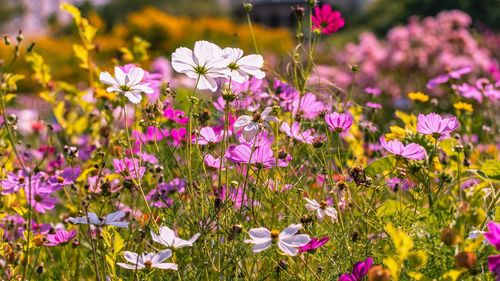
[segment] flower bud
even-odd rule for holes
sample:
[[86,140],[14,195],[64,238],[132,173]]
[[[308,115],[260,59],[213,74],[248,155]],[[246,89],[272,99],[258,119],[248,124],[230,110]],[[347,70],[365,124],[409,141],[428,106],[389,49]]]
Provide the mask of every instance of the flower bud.
[[474,267],[476,263],[477,259],[475,253],[471,252],[460,252],[454,257],[455,261],[455,265],[458,267],[461,267],[470,269]]
[[424,251],[420,250],[419,251],[413,252],[410,253],[408,257],[408,262],[411,267],[415,269],[419,269],[426,265],[427,259],[427,257]]
[[441,230],[440,237],[441,241],[446,245],[450,246],[454,246],[458,243],[460,242],[460,238],[457,232],[452,228],[444,228]]
[[253,7],[253,5],[252,4],[247,2],[248,3],[243,3],[243,7],[246,12],[248,13],[252,11]]
[[374,265],[368,272],[368,280],[371,281],[389,281],[391,276],[389,270],[385,269],[380,265]]

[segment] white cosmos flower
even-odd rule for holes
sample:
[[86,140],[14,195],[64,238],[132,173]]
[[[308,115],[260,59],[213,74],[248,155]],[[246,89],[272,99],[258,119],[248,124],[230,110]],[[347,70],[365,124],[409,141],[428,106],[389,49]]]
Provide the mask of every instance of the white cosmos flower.
[[229,59],[223,53],[220,47],[213,43],[205,41],[197,41],[194,46],[193,50],[183,47],[178,48],[172,55],[172,65],[173,69],[180,73],[183,73],[193,79],[199,79],[197,86],[197,88],[203,90],[207,89],[213,92],[217,91],[217,83],[215,78],[227,77],[229,73],[228,69]]
[[172,256],[172,251],[168,249],[167,250],[161,251],[157,253],[144,253],[139,256],[138,254],[133,252],[127,251],[124,252],[124,256],[125,260],[130,263],[116,263],[121,267],[128,269],[137,270],[155,268],[162,269],[166,269],[177,270],[178,266],[174,263],[162,263],[164,261]]
[[107,92],[116,92],[123,93],[129,100],[131,103],[138,104],[142,99],[141,93],[151,94],[155,91],[148,85],[151,83],[141,83],[143,79],[144,75],[144,70],[140,68],[136,67],[132,67],[128,72],[129,73],[124,73],[119,67],[115,67],[114,72],[115,76],[114,78],[107,72],[100,72],[100,81],[111,86],[107,88]]
[[229,75],[234,82],[242,83],[249,79],[250,75],[258,79],[262,79],[265,77],[265,73],[260,69],[263,67],[264,61],[262,56],[253,54],[251,55],[243,56],[243,50],[236,48],[223,48],[223,54],[229,59],[229,63],[228,68],[230,72]]
[[276,243],[281,251],[285,254],[291,256],[295,256],[298,252],[298,248],[303,246],[310,242],[311,238],[306,234],[296,234],[302,228],[302,224],[292,224],[285,229],[280,233],[276,230],[269,231],[267,228],[256,228],[252,229],[248,232],[251,239],[247,239],[243,242],[247,243],[254,244],[253,249],[253,253],[258,253],[267,249],[274,243]]
[[128,222],[122,220],[126,214],[126,213],[122,211],[118,211],[109,214],[100,220],[95,213],[89,212],[87,216],[75,218],[70,218],[66,221],[76,224],[89,224],[97,226],[103,226],[108,225],[117,227],[128,228]]
[[332,221],[336,221],[337,219],[337,213],[336,209],[332,207],[327,205],[326,201],[321,201],[321,203],[319,203],[315,200],[314,199],[304,198],[307,202],[305,206],[307,210],[311,211],[315,211],[317,216],[318,221],[322,221],[325,217],[326,216],[330,217]]
[[199,238],[200,234],[200,233],[195,234],[195,235],[188,240],[185,240],[181,239],[175,235],[174,231],[168,227],[164,226],[163,226],[159,228],[159,232],[157,235],[155,232],[151,231],[152,240],[167,247],[177,248],[181,248],[185,247],[192,246],[195,241]]
[[269,127],[269,122],[279,122],[279,119],[277,117],[270,115],[272,112],[272,107],[266,107],[262,113],[254,112],[253,116],[245,115],[240,116],[236,121],[233,126],[236,132],[242,131],[243,136],[246,141],[249,141],[254,138],[257,134],[261,126]]

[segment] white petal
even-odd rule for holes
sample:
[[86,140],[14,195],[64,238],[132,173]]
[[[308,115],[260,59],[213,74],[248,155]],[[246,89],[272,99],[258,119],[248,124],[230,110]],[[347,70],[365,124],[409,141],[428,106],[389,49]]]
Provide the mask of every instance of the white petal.
[[106,84],[112,85],[118,87],[119,87],[118,83],[116,81],[111,75],[110,73],[106,72],[101,72],[100,75],[100,81]]
[[251,122],[252,122],[253,118],[247,115],[243,115],[239,117],[238,118],[233,125],[234,130],[237,132],[244,128],[246,126]]
[[248,232],[250,237],[253,239],[270,239],[271,235],[270,231],[266,228],[260,227],[262,228],[256,228],[252,229]]
[[201,75],[199,78],[198,84],[197,88],[201,90],[209,90],[213,92],[215,92],[217,89],[217,84],[215,80],[211,77],[207,75]]
[[140,260],[137,253],[132,252],[128,251],[124,251],[124,256],[125,260],[126,260],[130,263],[135,264]]
[[178,269],[178,265],[173,263],[157,263],[159,264],[155,264],[153,267],[161,269],[167,269],[176,270]]
[[319,203],[315,200],[314,199],[304,198],[308,203],[304,206],[310,211],[314,211],[320,208],[320,207]]
[[298,249],[297,248],[293,246],[288,244],[281,241],[278,242],[278,247],[286,254],[290,256],[294,256],[297,255],[298,251]]
[[270,240],[263,241],[257,244],[254,244],[253,248],[252,249],[254,253],[258,253],[263,251],[269,248],[272,244],[272,240],[268,239]]
[[127,75],[128,80],[128,84],[127,84],[129,87],[135,85],[139,84],[142,80],[144,76],[144,70],[140,68],[136,67],[130,69]]
[[120,68],[116,66],[114,69],[115,78],[117,83],[120,85],[126,85],[126,75]]
[[198,233],[194,235],[187,241],[190,242],[192,244],[197,241],[197,240],[200,236],[202,234]]
[[292,236],[285,238],[280,238],[280,242],[283,242],[287,244],[292,246],[299,247],[303,246],[310,242],[311,238],[306,234],[299,234],[297,235]]
[[117,263],[117,265],[123,268],[135,270],[137,269],[138,270],[145,268],[145,266],[141,265],[136,265],[121,263]]
[[153,264],[160,263],[164,261],[172,256],[172,251],[169,249],[161,251],[155,255],[152,259]]
[[149,88],[149,83],[145,83],[147,84],[143,84],[132,86],[131,89],[132,91],[137,92],[142,92],[146,94],[150,94],[154,93],[154,91],[150,86]]
[[141,93],[128,91],[123,94],[128,98],[128,100],[131,102],[135,104],[139,104],[142,99]]
[[196,65],[194,61],[193,60],[193,53],[190,49],[183,47],[176,49],[174,53],[172,55],[172,68],[176,71],[181,73],[185,73],[189,71],[193,71],[193,70]]
[[281,232],[279,236],[280,240],[285,238],[290,237],[294,235],[302,228],[302,224],[292,224],[289,226]]

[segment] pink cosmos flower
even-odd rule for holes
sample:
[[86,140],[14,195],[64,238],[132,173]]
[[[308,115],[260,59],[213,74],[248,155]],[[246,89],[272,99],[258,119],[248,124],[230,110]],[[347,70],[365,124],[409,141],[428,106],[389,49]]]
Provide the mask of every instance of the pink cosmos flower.
[[369,256],[365,261],[361,261],[356,263],[353,267],[353,269],[352,273],[348,273],[342,274],[338,280],[339,281],[362,281],[365,276],[366,276],[373,263],[373,259]]
[[231,146],[227,151],[225,157],[230,161],[234,163],[243,164],[249,164],[263,167],[264,168],[270,168],[276,165],[276,159],[273,152],[269,146],[261,146],[256,148],[252,154],[250,145],[242,144],[241,145]]
[[364,105],[367,107],[374,109],[381,109],[382,107],[382,105],[378,103],[370,102],[368,102]]
[[221,166],[221,158],[219,157],[215,158],[213,155],[209,154],[207,154],[204,158],[204,164],[208,167],[215,169],[220,169],[225,170],[225,164],[226,162],[224,157],[223,162]]
[[322,237],[324,238],[319,239],[315,237],[310,240],[307,244],[299,248],[299,253],[309,252],[310,253],[314,252],[317,249],[321,247],[326,244],[329,240],[329,237],[327,236]]
[[397,156],[401,156],[407,159],[412,160],[421,160],[426,157],[426,153],[425,149],[421,146],[415,143],[411,143],[405,146],[403,143],[398,140],[393,140],[386,142],[384,137],[381,137],[380,140],[381,143],[384,148],[391,153]]
[[387,182],[388,186],[395,192],[397,192],[399,190],[407,191],[411,188],[415,186],[415,183],[408,179],[395,178],[391,178],[387,180]]
[[36,181],[31,183],[31,193],[30,188],[27,184],[24,188],[28,203],[32,206],[33,210],[39,213],[44,213],[48,210],[53,209],[58,202],[58,199],[52,196],[53,188],[49,186],[45,185],[40,181]]
[[177,128],[171,129],[170,134],[173,140],[174,145],[176,146],[182,144],[183,141],[185,141],[187,133],[187,129],[183,127],[179,128]]
[[351,115],[347,113],[340,113],[335,112],[328,114],[325,116],[325,120],[327,124],[331,131],[334,131],[338,133],[348,131],[351,126],[353,122],[353,119]]
[[285,122],[284,121],[280,127],[280,130],[284,132],[286,135],[299,141],[305,143],[310,144],[313,142],[314,138],[312,135],[312,130],[310,129],[307,130],[302,132],[300,130],[300,125],[298,122],[294,122],[291,127]]
[[492,221],[488,225],[488,232],[484,233],[484,236],[488,241],[491,245],[496,246],[494,247],[498,250],[496,251],[500,251],[500,224]]
[[16,174],[12,172],[8,173],[6,179],[0,181],[1,194],[4,195],[14,193],[16,193],[19,189],[24,188],[24,186],[28,184],[28,175],[23,171],[25,170],[18,170]]
[[[146,169],[145,167],[139,165],[139,161],[136,159],[124,158],[122,159],[113,159],[113,165],[116,172],[123,175],[125,179],[140,178],[144,176]],[[138,171],[135,171],[137,167]]]
[[222,140],[224,133],[223,131],[216,134],[213,128],[212,128],[208,126],[203,128],[202,128],[199,133],[199,137],[193,140],[193,143],[196,143],[200,145],[205,145],[218,143]]
[[[325,109],[325,104],[317,99],[315,95],[311,93],[307,93],[301,97],[297,96],[293,101],[292,106],[293,110],[292,112],[294,115],[299,114],[306,119],[311,120],[317,117],[321,110]],[[299,106],[300,103],[300,108]]]
[[167,119],[179,124],[184,125],[186,125],[188,120],[184,111],[174,109],[171,105],[167,105],[163,112],[164,115]]
[[365,93],[375,96],[380,96],[382,92],[383,91],[379,88],[371,87],[367,87],[364,89]]
[[81,169],[78,167],[73,168],[71,167],[67,167],[60,173],[51,177],[48,179],[48,183],[55,189],[53,190],[58,190],[62,188],[64,186],[70,185],[74,183],[81,173]]
[[431,113],[426,115],[419,114],[417,121],[417,131],[422,134],[431,135],[435,138],[445,138],[449,137],[449,134],[454,131],[459,127],[459,123],[456,117],[450,117],[444,118],[439,115],[435,113]]
[[67,230],[60,229],[55,232],[55,234],[48,234],[46,237],[47,242],[43,245],[51,247],[60,245],[64,245],[71,241],[76,235],[77,234],[77,230],[65,231]]
[[452,85],[452,89],[453,89],[460,95],[466,98],[475,99],[478,103],[482,103],[483,99],[483,96],[481,92],[474,86],[470,85],[466,83],[461,83],[463,84]]
[[344,26],[344,20],[341,16],[341,13],[338,11],[332,11],[332,7],[328,5],[323,5],[321,8],[316,6],[314,10],[314,14],[312,17],[312,29],[317,30],[324,34],[328,35],[334,33]]
[[433,89],[442,84],[446,83],[451,79],[458,79],[462,76],[472,71],[472,67],[463,67],[448,72],[448,73],[440,75],[428,81],[427,85],[426,85],[428,89]]
[[488,268],[496,277],[496,281],[500,280],[500,254],[498,255],[489,256],[487,259],[488,261]]

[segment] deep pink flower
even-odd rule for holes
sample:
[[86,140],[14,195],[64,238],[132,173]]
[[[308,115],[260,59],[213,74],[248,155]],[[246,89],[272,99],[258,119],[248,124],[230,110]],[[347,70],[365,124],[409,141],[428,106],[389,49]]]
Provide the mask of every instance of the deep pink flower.
[[370,268],[372,267],[373,263],[373,259],[369,256],[365,261],[361,261],[356,263],[353,267],[353,269],[352,273],[349,273],[343,274],[339,277],[338,281],[362,281],[363,279],[367,274]]
[[454,131],[459,127],[459,123],[456,117],[448,117],[444,118],[439,115],[435,113],[431,113],[426,115],[419,114],[417,121],[417,131],[422,134],[431,135],[435,138],[445,138],[449,137],[449,134]]
[[488,261],[488,267],[491,273],[492,272],[496,277],[496,281],[500,280],[500,254],[498,255],[489,256],[487,259]]
[[386,142],[384,137],[381,137],[380,140],[381,143],[384,148],[391,153],[397,156],[401,156],[407,159],[412,160],[421,160],[426,157],[426,153],[425,149],[421,146],[415,143],[411,143],[405,146],[403,143],[398,140],[393,140]]
[[367,107],[374,109],[381,109],[382,107],[382,105],[378,103],[370,102],[368,102],[364,105]]
[[338,133],[348,131],[351,126],[353,122],[353,120],[352,116],[348,113],[340,113],[335,112],[328,114],[325,116],[325,120],[330,130],[334,131]]
[[43,245],[51,247],[61,245],[63,245],[69,242],[76,236],[77,232],[77,230],[65,231],[67,230],[60,229],[55,232],[55,234],[48,234],[46,237],[47,242]]
[[312,30],[319,30],[323,34],[328,35],[334,33],[344,26],[344,20],[341,16],[341,13],[338,11],[332,11],[332,7],[328,5],[323,5],[321,8],[316,6],[314,10],[314,14],[312,17]]
[[165,117],[169,120],[182,125],[186,125],[188,120],[184,111],[180,110],[176,110],[170,105],[166,105],[166,107],[163,112]]
[[379,88],[371,87],[367,87],[364,89],[365,93],[375,96],[380,96],[382,92],[383,91]]
[[224,157],[223,162],[221,166],[221,158],[219,157],[215,158],[213,155],[209,154],[207,154],[204,158],[204,164],[208,167],[215,169],[220,169],[225,170],[225,164],[226,162]]
[[488,241],[491,245],[496,246],[494,247],[498,250],[496,251],[500,251],[500,224],[492,221],[488,225],[488,232],[484,233],[484,236]]
[[180,145],[185,139],[187,134],[187,129],[183,127],[179,128],[177,128],[171,129],[170,134],[174,144],[176,146]]
[[324,245],[329,241],[329,237],[327,236],[322,237],[324,238],[319,239],[315,237],[310,240],[310,242],[303,246],[299,248],[299,253],[307,252],[311,253],[313,252]]

